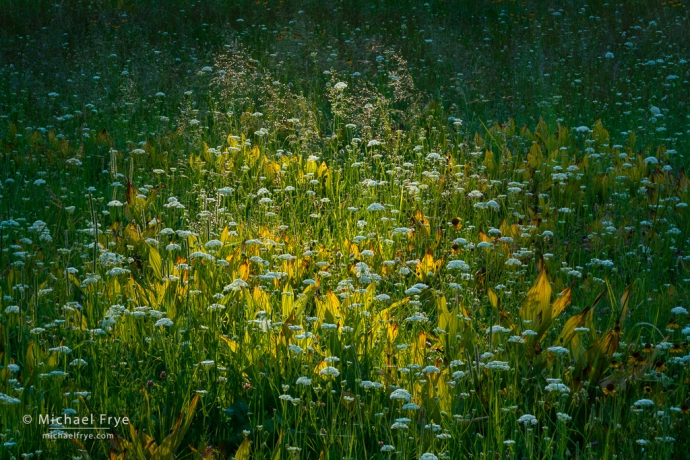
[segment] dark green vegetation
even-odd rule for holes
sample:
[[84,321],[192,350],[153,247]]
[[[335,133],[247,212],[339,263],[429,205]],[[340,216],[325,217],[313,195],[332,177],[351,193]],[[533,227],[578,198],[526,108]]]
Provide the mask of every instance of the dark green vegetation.
[[[688,292],[690,255],[687,163],[690,24],[683,2],[289,2],[7,2],[0,4],[0,341],[0,458],[234,459],[492,458],[683,458],[688,449]],[[40,415],[128,416],[131,426],[105,423],[112,440],[47,440]],[[51,431],[71,432],[64,420]]]

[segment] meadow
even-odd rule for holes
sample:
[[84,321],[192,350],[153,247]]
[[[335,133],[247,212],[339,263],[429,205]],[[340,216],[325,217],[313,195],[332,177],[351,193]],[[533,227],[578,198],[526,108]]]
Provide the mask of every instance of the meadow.
[[[687,1],[551,1],[273,0],[247,1],[195,0],[4,0],[0,10],[0,459],[430,460],[475,458],[536,459],[683,459],[690,448],[690,236],[688,163],[690,140],[690,24]],[[56,439],[76,432],[72,419],[95,416],[98,439]],[[101,422],[100,414],[128,419],[129,423]]]

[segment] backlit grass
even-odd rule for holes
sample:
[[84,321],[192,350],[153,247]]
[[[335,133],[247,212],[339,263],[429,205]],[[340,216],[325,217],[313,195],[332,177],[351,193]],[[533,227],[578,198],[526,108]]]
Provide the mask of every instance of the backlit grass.
[[[688,205],[688,17],[684,2],[579,3],[510,2],[204,2],[5,2],[0,9],[0,296],[0,458],[238,459],[683,458],[688,448],[688,264],[690,260]],[[49,427],[36,422],[44,415],[129,417],[130,425],[107,424],[111,440],[44,440]]]

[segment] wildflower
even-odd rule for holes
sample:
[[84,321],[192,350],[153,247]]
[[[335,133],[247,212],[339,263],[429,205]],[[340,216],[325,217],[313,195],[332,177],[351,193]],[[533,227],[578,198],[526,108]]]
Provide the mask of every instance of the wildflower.
[[211,368],[216,363],[212,360],[206,360],[200,362],[200,366],[201,366],[207,369]]
[[212,239],[214,240],[210,240],[203,246],[207,249],[208,249],[212,250],[221,248],[223,245],[223,243],[216,239]]
[[510,367],[509,363],[501,361],[491,361],[487,363],[486,363],[485,367],[491,370],[500,370],[509,371]]
[[300,385],[307,386],[311,385],[312,381],[312,380],[307,377],[301,376],[303,377],[299,377],[296,382],[296,385]]
[[565,355],[569,354],[569,350],[566,348],[559,346],[555,346],[553,347],[549,347],[548,350],[551,353],[561,355]]
[[118,276],[131,273],[130,269],[126,269],[119,267],[114,267],[105,273],[109,276]]
[[671,313],[678,315],[685,314],[683,315],[688,315],[688,310],[683,307],[679,306],[677,306],[671,310]]
[[539,424],[537,418],[530,414],[525,414],[518,419],[518,423],[523,424],[526,426],[531,425],[535,425]]
[[419,460],[438,460],[438,457],[435,455],[431,453],[425,453],[421,456],[420,456]]
[[293,344],[289,344],[288,349],[289,347],[289,350],[296,354],[300,354],[303,353],[304,350],[300,347],[297,345]]
[[558,421],[566,423],[572,420],[572,417],[567,414],[559,412],[558,411],[557,416]]
[[391,445],[383,445],[380,450],[382,452],[391,452],[395,451],[395,447]]
[[206,260],[212,262],[213,262],[217,259],[211,255],[200,251],[197,251],[190,254],[189,253],[189,258],[190,260],[199,259]]
[[486,329],[485,333],[489,334],[490,333],[505,333],[510,332],[510,329],[504,327],[499,325],[495,325],[490,328]]
[[51,348],[47,351],[54,352],[55,352],[59,354],[70,354],[72,350],[69,348],[65,346],[58,346],[60,347]]
[[360,387],[364,388],[366,390],[383,388],[382,384],[378,382],[374,382],[365,380],[360,383]]
[[405,319],[406,322],[417,322],[421,323],[428,322],[429,320],[424,314],[423,312],[416,312],[411,316]]
[[654,402],[652,400],[646,399],[643,399],[636,401],[634,404],[635,407],[647,407],[654,406]]
[[431,365],[426,367],[422,370],[423,373],[428,375],[432,374],[436,374],[440,373],[440,370],[435,366]]
[[663,360],[659,360],[654,363],[654,371],[659,372],[663,372],[667,370],[667,366],[666,368],[665,363]]
[[401,228],[395,228],[392,232],[393,235],[398,234],[408,234],[413,232],[413,230],[409,228],[403,227],[399,227]]
[[607,396],[615,396],[616,392],[615,385],[611,382],[610,381],[607,385],[602,388],[603,393]]
[[248,288],[249,286],[245,281],[239,278],[234,280],[231,284],[225,286],[223,290],[224,292],[233,291],[239,291],[244,288]]
[[6,405],[15,404],[20,404],[21,402],[22,401],[18,399],[10,396],[3,393],[0,393],[0,401],[1,403]]
[[629,358],[628,360],[629,364],[633,365],[634,366],[638,366],[643,364],[646,362],[646,358],[643,356],[638,352],[633,352]]
[[466,272],[470,270],[470,267],[465,261],[461,260],[452,260],[447,264],[446,268],[450,270],[457,269]]
[[391,393],[390,398],[392,400],[405,400],[403,401],[408,402],[411,400],[412,396],[407,390],[403,389],[396,389]]
[[336,368],[331,366],[327,366],[319,371],[320,375],[328,377],[328,376],[337,377],[341,374],[340,373]]
[[367,207],[367,211],[373,212],[380,211],[384,211],[385,209],[385,207],[379,203],[373,203]]
[[565,385],[561,383],[550,383],[545,387],[545,391],[550,392],[569,393],[570,389]]
[[162,326],[165,327],[169,327],[173,325],[173,321],[168,318],[161,318],[153,325],[156,327]]

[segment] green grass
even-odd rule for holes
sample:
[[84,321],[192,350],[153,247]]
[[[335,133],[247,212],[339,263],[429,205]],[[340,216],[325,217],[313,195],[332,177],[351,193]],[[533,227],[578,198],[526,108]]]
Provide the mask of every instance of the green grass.
[[[204,2],[3,2],[0,7],[0,390],[0,458],[410,459],[459,458],[684,458],[688,445],[688,274],[690,221],[688,214],[688,13],[683,2],[370,2]],[[105,422],[112,440],[47,440],[40,416],[62,415],[129,417],[130,426]]]

